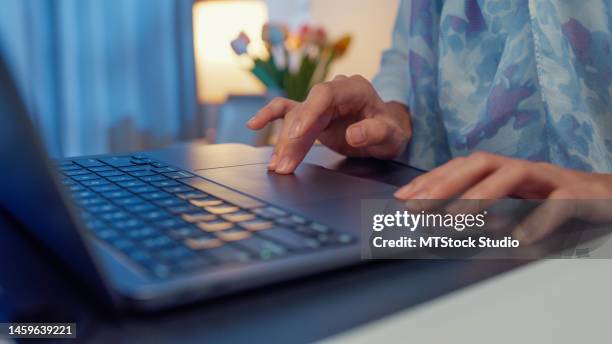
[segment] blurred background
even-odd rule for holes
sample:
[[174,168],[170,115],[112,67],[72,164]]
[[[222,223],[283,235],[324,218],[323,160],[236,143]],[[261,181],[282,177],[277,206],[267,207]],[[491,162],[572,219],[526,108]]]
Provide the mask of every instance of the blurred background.
[[30,113],[52,156],[60,157],[150,149],[196,139],[208,143],[237,142],[259,145],[268,144],[273,138],[273,132],[251,133],[243,124],[273,96],[282,95],[299,99],[315,81],[332,78],[335,74],[361,74],[370,79],[375,75],[382,51],[390,45],[392,28],[399,0],[40,0],[2,0],[0,15],[0,50],[7,59]]

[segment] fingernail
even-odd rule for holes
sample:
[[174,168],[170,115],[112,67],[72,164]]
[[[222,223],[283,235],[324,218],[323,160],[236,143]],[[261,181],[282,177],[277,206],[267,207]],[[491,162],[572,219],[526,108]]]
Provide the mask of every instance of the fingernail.
[[429,192],[426,190],[422,190],[415,192],[413,196],[408,196],[412,199],[420,200],[427,199],[428,199],[429,195]]
[[353,126],[348,129],[348,133],[349,137],[352,142],[352,143],[357,144],[364,142],[366,140],[366,136],[363,127],[358,125],[359,126]]
[[290,162],[289,158],[285,156],[285,157],[282,158],[275,171],[278,173],[288,173],[289,171],[289,166]]
[[302,127],[303,124],[301,120],[296,120],[292,125],[289,131],[288,135],[289,139],[294,139],[299,137],[301,133]]
[[395,197],[407,199],[405,198],[411,198],[412,195],[416,192],[420,191],[421,189],[422,188],[417,188],[416,184],[410,183],[395,192]]
[[254,116],[250,118],[247,122],[248,125],[252,124],[255,120],[256,116]]
[[277,154],[276,156],[275,152],[271,157],[271,158],[268,164],[268,170],[274,170],[276,167]]
[[395,197],[398,198],[405,198],[410,196],[410,195],[413,191],[416,185],[410,184],[407,185],[397,190],[394,194]]

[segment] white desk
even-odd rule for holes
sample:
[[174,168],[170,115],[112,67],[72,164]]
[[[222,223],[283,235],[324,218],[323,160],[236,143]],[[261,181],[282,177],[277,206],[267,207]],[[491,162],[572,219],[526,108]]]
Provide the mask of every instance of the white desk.
[[612,260],[600,259],[584,260],[544,260],[509,272],[403,312],[396,314],[329,339],[330,343],[539,343],[612,343]]

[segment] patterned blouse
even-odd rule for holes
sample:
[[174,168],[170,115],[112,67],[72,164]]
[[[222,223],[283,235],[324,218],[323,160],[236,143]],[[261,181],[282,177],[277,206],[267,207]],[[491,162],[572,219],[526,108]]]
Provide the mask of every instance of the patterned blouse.
[[486,151],[507,156],[537,161],[546,161],[566,167],[588,171],[612,172],[612,0],[402,0],[393,35],[393,46],[383,54],[380,71],[373,83],[384,101],[399,101],[409,106],[412,114],[413,138],[407,153],[408,163],[429,170],[457,156],[466,155],[474,151]]

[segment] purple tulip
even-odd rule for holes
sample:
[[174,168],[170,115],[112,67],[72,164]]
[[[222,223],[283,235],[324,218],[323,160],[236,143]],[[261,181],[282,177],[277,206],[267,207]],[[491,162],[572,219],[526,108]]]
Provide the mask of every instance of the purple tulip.
[[235,53],[239,55],[246,54],[247,52],[247,48],[250,42],[250,40],[248,36],[243,32],[241,32],[236,39],[235,39],[231,42],[231,46]]

